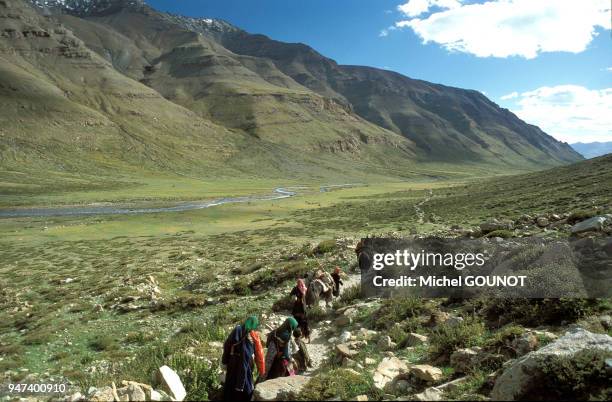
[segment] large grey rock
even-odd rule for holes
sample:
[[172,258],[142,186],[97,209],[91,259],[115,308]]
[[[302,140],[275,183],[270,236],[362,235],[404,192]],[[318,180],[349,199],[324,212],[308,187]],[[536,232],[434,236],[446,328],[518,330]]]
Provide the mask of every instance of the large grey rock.
[[607,216],[597,216],[578,223],[574,225],[571,229],[571,233],[575,234],[584,232],[593,231],[599,231],[603,230],[603,227],[607,220]]
[[388,384],[393,381],[400,375],[404,373],[408,370],[407,364],[403,361],[395,357],[386,357],[378,365],[373,375],[374,387],[379,390],[384,390],[387,385]]
[[154,374],[155,383],[159,384],[160,388],[171,396],[173,400],[178,401],[183,401],[186,396],[186,391],[177,373],[168,366],[161,366]]
[[612,337],[601,334],[594,334],[581,328],[576,328],[554,342],[536,351],[529,353],[510,364],[496,380],[491,395],[492,400],[509,400],[530,399],[530,394],[541,382],[541,376],[544,375],[542,368],[550,365],[562,358],[573,357],[581,351],[612,352]]
[[254,400],[259,401],[270,401],[295,400],[296,398],[311,378],[299,375],[296,376],[282,377],[270,380],[257,384],[254,393]]
[[494,219],[493,220],[480,224],[480,229],[484,235],[485,234],[499,230],[511,230],[515,227],[514,226],[512,222],[502,222],[498,220]]

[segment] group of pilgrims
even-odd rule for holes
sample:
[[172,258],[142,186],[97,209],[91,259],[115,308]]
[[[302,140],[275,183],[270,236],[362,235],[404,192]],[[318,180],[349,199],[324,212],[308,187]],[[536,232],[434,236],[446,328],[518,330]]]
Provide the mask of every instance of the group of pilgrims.
[[[297,375],[312,367],[306,343],[310,343],[310,331],[308,319],[308,312],[311,307],[318,306],[322,297],[328,307],[340,293],[342,270],[337,266],[332,273],[319,269],[314,273],[299,279],[290,293],[293,302],[291,314],[281,325],[267,334],[265,345],[267,349],[265,353],[258,330],[259,322],[257,316],[249,316],[244,323],[236,326],[225,341],[222,359],[222,363],[226,368],[224,391],[224,400],[241,401],[251,401],[256,384],[265,381],[280,377]],[[257,366],[257,378],[254,380],[253,369]]]

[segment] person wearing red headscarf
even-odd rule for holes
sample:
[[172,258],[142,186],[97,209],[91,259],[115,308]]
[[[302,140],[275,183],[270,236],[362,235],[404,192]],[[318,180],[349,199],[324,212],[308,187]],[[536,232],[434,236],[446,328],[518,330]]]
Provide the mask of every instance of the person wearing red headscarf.
[[340,267],[336,266],[334,271],[331,275],[334,281],[335,286],[334,287],[333,295],[337,297],[340,293],[340,287],[343,283],[342,279],[341,281],[341,276],[342,272]]
[[307,318],[306,303],[306,298],[307,288],[304,279],[298,279],[296,285],[291,292],[289,296],[294,296],[294,303],[292,309],[292,315],[296,320],[304,338],[310,343],[310,331],[308,322]]

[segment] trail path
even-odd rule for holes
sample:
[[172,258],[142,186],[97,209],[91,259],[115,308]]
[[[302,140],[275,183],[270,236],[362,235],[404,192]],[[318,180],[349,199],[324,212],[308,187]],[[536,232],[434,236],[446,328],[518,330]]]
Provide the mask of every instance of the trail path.
[[418,219],[418,223],[421,225],[425,223],[425,214],[422,208],[423,205],[429,201],[430,201],[433,196],[433,192],[432,190],[428,190],[426,197],[418,203],[414,205],[415,211],[416,214]]
[[[329,337],[340,335],[338,334],[330,334],[329,330],[333,328],[333,324],[328,325],[323,322],[311,323],[311,342],[307,346],[312,362],[312,367],[305,372],[303,375],[310,376],[318,369],[322,366],[326,359],[330,356],[330,352],[333,346],[328,341]],[[341,295],[345,289],[352,287],[360,283],[360,274],[349,274],[347,278],[343,279],[344,284],[341,288]]]

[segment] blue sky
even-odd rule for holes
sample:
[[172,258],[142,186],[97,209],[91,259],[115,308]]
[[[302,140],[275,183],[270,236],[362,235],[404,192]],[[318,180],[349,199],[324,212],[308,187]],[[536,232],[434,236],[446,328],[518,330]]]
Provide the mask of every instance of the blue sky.
[[528,122],[539,125],[550,134],[564,141],[612,141],[612,44],[608,0],[492,0],[488,2],[469,0],[230,0],[147,0],[156,9],[196,17],[221,18],[249,32],[264,34],[278,40],[305,43],[341,64],[365,65],[393,70],[411,77],[448,85],[479,90],[497,103],[512,110]]

